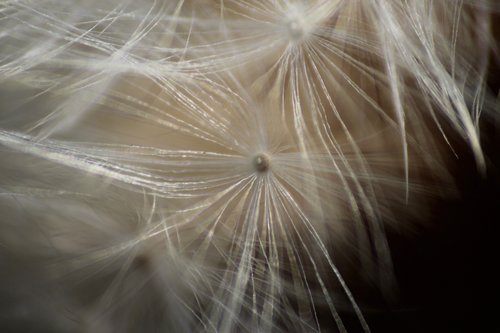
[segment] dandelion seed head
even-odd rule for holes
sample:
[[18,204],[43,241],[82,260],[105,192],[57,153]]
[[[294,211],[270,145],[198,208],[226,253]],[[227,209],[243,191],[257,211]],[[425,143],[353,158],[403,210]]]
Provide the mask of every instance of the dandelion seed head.
[[414,0],[402,1],[276,0],[119,1],[38,1],[9,1],[0,11],[0,84],[0,175],[0,210],[10,216],[0,223],[0,246],[32,254],[38,264],[41,251],[56,267],[46,272],[48,278],[71,275],[61,289],[79,307],[74,311],[90,331],[148,332],[323,331],[323,322],[331,322],[341,332],[350,331],[341,318],[345,310],[355,313],[364,332],[370,332],[356,288],[356,275],[374,281],[385,293],[394,287],[392,261],[386,230],[404,220],[403,210],[423,215],[430,192],[448,186],[447,157],[439,151],[452,127],[459,136],[467,137],[480,156],[478,118],[493,102],[481,83],[488,68],[471,60],[489,50],[474,52],[474,36],[460,33],[476,22],[458,0],[449,11],[450,1]]

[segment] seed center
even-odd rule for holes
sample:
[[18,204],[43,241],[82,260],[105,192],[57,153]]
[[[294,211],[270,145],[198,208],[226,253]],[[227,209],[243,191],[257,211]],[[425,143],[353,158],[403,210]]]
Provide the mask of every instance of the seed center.
[[264,154],[258,154],[254,159],[253,163],[256,170],[256,171],[261,172],[265,172],[269,169],[270,165],[270,160],[268,156]]
[[305,30],[304,25],[301,19],[299,18],[294,18],[290,20],[289,20],[286,25],[287,25],[288,34],[291,40],[298,42],[299,41],[303,38],[305,34]]

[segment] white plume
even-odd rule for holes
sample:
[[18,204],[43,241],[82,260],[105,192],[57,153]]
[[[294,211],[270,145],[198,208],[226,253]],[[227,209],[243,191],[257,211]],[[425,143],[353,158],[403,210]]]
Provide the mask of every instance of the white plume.
[[[14,284],[13,290],[0,290],[27,309],[40,313],[42,330],[53,332],[83,331],[88,332],[262,332],[371,331],[363,311],[363,296],[352,292],[350,281],[377,288],[386,299],[397,294],[386,230],[412,230],[408,219],[424,223],[433,199],[455,194],[451,169],[457,164],[455,147],[465,142],[474,156],[479,171],[484,172],[487,163],[481,146],[479,123],[483,114],[494,115],[496,95],[486,87],[491,57],[498,50],[492,30],[492,15],[500,8],[494,1],[440,0],[175,0],[118,1],[4,0],[0,4],[0,260],[6,264],[0,275],[0,285]],[[10,328],[29,324],[14,306],[5,316]],[[344,313],[354,313],[357,324],[345,324]]]

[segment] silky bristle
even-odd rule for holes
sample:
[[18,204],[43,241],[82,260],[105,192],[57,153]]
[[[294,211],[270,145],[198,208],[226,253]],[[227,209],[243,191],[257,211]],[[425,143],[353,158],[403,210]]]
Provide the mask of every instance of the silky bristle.
[[485,119],[496,134],[498,92],[490,81],[495,62],[499,63],[495,16],[500,8],[494,1],[434,0],[287,0],[271,1],[249,0],[102,1],[92,0],[5,0],[0,5],[0,297],[16,303],[11,309],[1,301],[0,325],[21,332],[37,321],[49,332],[290,332],[371,331],[367,314],[399,296],[389,234],[413,234],[429,227],[438,201],[459,196],[457,171],[469,156],[478,174],[487,177],[489,156],[483,146],[481,124]]

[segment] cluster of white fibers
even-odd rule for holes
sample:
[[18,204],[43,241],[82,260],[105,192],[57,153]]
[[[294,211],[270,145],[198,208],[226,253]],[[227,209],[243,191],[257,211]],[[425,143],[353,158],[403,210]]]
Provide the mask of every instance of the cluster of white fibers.
[[480,115],[494,110],[495,98],[486,85],[491,55],[497,51],[492,32],[492,16],[499,6],[488,0],[67,0],[1,0],[0,13],[0,296],[14,304],[2,310],[2,321],[11,331],[82,332],[370,332],[361,290],[374,287],[384,299],[394,298],[397,290],[386,231],[412,229],[407,220],[426,222],[429,205],[439,196],[454,195],[451,168],[457,162],[454,144],[466,142],[480,171],[486,167],[478,130]]

